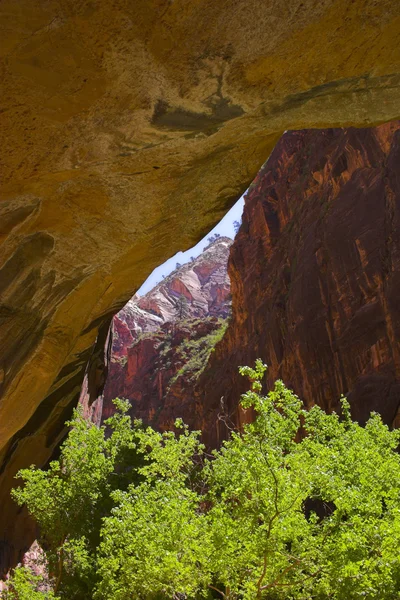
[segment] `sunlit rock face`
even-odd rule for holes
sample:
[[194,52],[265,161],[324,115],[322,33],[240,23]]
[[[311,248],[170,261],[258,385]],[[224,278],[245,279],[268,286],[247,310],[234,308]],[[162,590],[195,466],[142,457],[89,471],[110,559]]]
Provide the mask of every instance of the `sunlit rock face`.
[[117,359],[127,355],[128,348],[141,334],[159,329],[162,324],[173,322],[187,318],[200,318],[211,316],[226,318],[230,314],[231,308],[230,281],[227,272],[227,264],[232,240],[227,237],[220,237],[215,241],[210,243],[200,255],[187,264],[181,266],[177,263],[177,268],[150,291],[142,297],[134,296],[114,318],[112,323],[113,331],[112,356]]
[[[63,434],[63,425],[78,397],[88,359],[101,374],[103,349],[110,321],[152,271],[170,255],[193,245],[216,223],[250,183],[285,129],[376,124],[400,116],[398,3],[388,0],[320,0],[285,0],[169,1],[151,0],[55,1],[4,0],[0,5],[1,130],[0,279],[0,471],[0,533],[6,541],[22,537],[8,493],[17,469],[33,462],[45,464]],[[99,374],[98,389],[104,384]]]
[[227,271],[228,260],[232,239],[221,237],[208,245],[200,255],[191,262],[179,267],[144,296],[133,298],[113,319],[105,387],[98,399],[91,403],[93,393],[84,385],[81,401],[87,416],[99,425],[114,412],[113,398],[128,398],[132,405],[131,416],[161,429],[172,427],[177,416],[184,417],[187,423],[198,424],[191,391],[201,371],[207,363],[210,354],[225,330],[231,307],[230,283]]
[[215,444],[215,424],[222,395],[236,423],[242,418],[237,409],[239,396],[245,385],[236,371],[236,365],[250,363],[258,356],[269,365],[267,385],[279,377],[309,405],[316,403],[328,410],[337,410],[340,394],[346,394],[351,404],[353,416],[363,422],[372,410],[380,412],[388,425],[398,422],[400,399],[400,122],[394,122],[372,129],[334,129],[289,132],[283,136],[247,194],[242,226],[232,248],[229,268],[233,302],[233,316],[225,336],[213,355],[195,391],[209,409],[208,436]]

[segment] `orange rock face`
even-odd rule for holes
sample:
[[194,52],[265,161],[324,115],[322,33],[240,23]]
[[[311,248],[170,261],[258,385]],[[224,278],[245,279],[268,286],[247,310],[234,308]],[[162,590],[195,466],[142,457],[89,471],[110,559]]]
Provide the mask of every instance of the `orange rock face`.
[[[340,395],[345,394],[350,401],[354,417],[364,422],[371,411],[379,411],[387,423],[392,424],[398,419],[400,400],[400,122],[395,122],[372,129],[337,129],[289,132],[283,136],[247,194],[242,226],[232,248],[229,267],[233,302],[233,317],[227,332],[197,386],[196,394],[214,415],[218,413],[221,395],[225,398],[236,423],[242,418],[237,410],[239,395],[244,385],[236,371],[238,364],[249,364],[258,356],[269,365],[268,385],[279,377],[309,405],[316,403],[329,410],[337,409]],[[208,431],[211,441],[216,430],[211,417]]]

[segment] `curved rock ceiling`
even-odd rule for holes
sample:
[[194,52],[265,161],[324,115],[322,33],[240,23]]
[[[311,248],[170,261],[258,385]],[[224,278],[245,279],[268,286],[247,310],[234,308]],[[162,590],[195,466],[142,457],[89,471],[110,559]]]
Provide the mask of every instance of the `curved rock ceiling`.
[[178,250],[191,246],[216,223],[250,183],[282,132],[287,129],[375,124],[400,117],[400,16],[398,0],[193,0],[18,0],[3,0],[0,5],[1,71],[1,162],[2,190],[0,208],[0,383],[3,391],[0,406],[0,456],[4,472],[0,487],[0,503],[7,495],[11,478],[19,466],[48,459],[69,407],[77,393],[100,326],[103,334],[111,316],[124,304],[153,268]]

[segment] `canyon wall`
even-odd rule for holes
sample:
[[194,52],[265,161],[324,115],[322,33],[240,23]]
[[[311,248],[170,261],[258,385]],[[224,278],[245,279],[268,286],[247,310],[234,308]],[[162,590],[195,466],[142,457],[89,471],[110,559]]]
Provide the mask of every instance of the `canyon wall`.
[[237,373],[237,365],[250,363],[258,356],[268,364],[267,388],[279,377],[309,405],[316,403],[330,411],[337,409],[341,393],[349,398],[354,418],[364,422],[372,411],[379,411],[387,424],[400,424],[400,122],[393,122],[373,129],[338,129],[294,131],[284,135],[252,185],[246,197],[242,225],[232,248],[229,269],[233,302],[233,315],[227,331],[196,386],[195,394],[198,402],[208,408],[208,438],[214,444],[224,432],[215,430],[222,395],[234,421],[239,424],[242,416],[237,407],[239,396],[245,385]]
[[[110,414],[110,400],[118,395],[135,400],[132,413],[159,428],[170,427],[176,417],[182,417],[193,428],[201,428],[207,445],[217,445],[226,434],[226,424],[237,425],[250,417],[238,408],[240,393],[246,389],[246,383],[238,374],[237,365],[250,364],[259,356],[268,364],[267,389],[279,377],[310,406],[315,403],[330,411],[338,409],[340,394],[348,396],[354,417],[363,423],[372,411],[379,411],[389,425],[395,424],[400,415],[400,249],[400,122],[394,122],[371,129],[348,129],[304,130],[285,133],[246,194],[242,226],[232,247],[229,268],[232,285],[233,314],[224,337],[209,355],[206,367],[169,385],[183,364],[178,350],[183,339],[192,340],[190,329],[178,328],[175,338],[168,327],[128,350],[127,362],[116,380],[108,379],[103,418]],[[143,301],[146,306],[157,309],[150,297],[161,297],[157,288]]]

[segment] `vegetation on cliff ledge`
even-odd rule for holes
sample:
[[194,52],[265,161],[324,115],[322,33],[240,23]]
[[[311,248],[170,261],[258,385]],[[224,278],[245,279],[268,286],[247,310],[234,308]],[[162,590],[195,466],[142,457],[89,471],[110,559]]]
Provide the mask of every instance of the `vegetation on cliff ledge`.
[[[218,318],[216,329],[205,335],[192,339],[184,339],[180,345],[176,349],[177,354],[184,363],[183,365],[172,378],[169,385],[173,385],[178,378],[184,376],[189,382],[194,383],[199,377],[206,367],[208,363],[210,355],[214,350],[216,345],[221,341],[228,327],[228,319]],[[189,325],[194,329],[197,322],[201,320],[193,320]],[[207,319],[202,319],[202,323],[207,322]],[[212,322],[214,318],[209,318],[208,320]]]
[[76,413],[59,458],[45,471],[33,468],[19,472],[24,484],[12,492],[19,505],[25,504],[40,526],[48,573],[47,581],[33,575],[25,567],[16,570],[4,598],[23,600],[45,598],[129,600],[220,598],[227,600],[281,599],[392,600],[400,597],[400,480],[399,431],[390,431],[374,413],[364,428],[351,421],[348,402],[342,399],[342,415],[328,415],[316,406],[305,412],[299,399],[279,381],[265,397],[261,393],[261,381],[265,368],[259,360],[254,369],[243,367],[240,372],[251,380],[251,390],[242,397],[242,406],[255,408],[256,419],[236,433],[209,457],[199,440],[199,432],[189,432],[180,420],[176,423],[179,433],[159,433],[129,420],[127,403],[117,399],[118,412],[106,423],[113,433],[106,438],[104,428],[95,428]]

